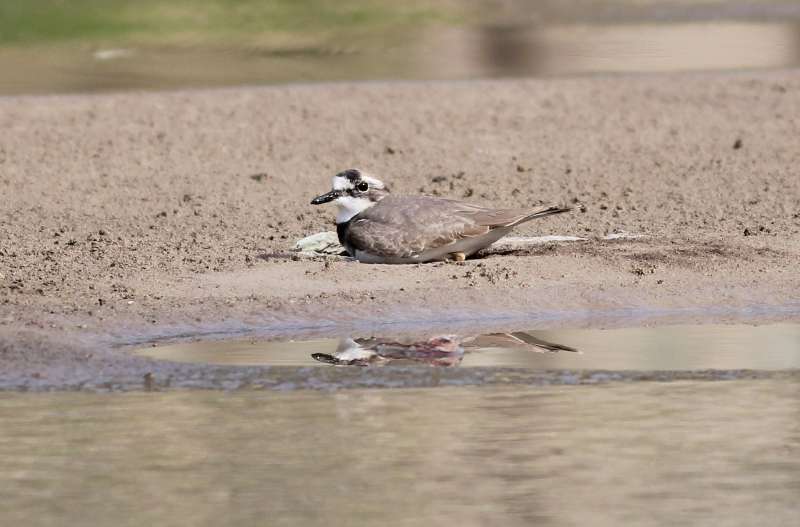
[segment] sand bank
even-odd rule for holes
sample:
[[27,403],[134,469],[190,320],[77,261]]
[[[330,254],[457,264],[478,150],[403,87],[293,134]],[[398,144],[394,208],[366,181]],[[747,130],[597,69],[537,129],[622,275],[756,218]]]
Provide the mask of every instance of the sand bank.
[[[430,328],[446,325],[510,325],[521,319],[534,324],[615,324],[685,320],[800,320],[800,72],[793,71],[462,82],[364,83],[101,95],[0,98],[0,363],[5,375],[40,375],[54,364],[90,370],[128,359],[109,351],[112,345],[142,337],[212,328],[256,328],[276,332],[342,332],[397,321]],[[329,188],[331,174],[353,165],[374,173],[400,193],[429,193],[498,206],[569,204],[575,211],[523,226],[517,235],[570,235],[589,239],[500,253],[464,263],[415,266],[370,266],[346,261],[297,259],[288,250],[298,238],[332,228],[333,207],[311,207],[308,200]],[[644,235],[634,240],[603,240],[615,231]]]

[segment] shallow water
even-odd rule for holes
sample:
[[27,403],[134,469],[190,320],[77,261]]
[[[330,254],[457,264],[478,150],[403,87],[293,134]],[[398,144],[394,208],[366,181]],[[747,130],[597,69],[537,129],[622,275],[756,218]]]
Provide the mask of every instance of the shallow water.
[[121,394],[0,394],[0,522],[4,525],[409,525],[722,525],[795,525],[800,509],[800,388],[797,382],[760,381],[644,383],[565,387],[488,387],[322,392],[185,392]]
[[[454,363],[462,367],[502,367],[540,369],[627,370],[693,370],[712,369],[727,370],[740,369],[779,370],[800,368],[800,324],[772,324],[759,326],[734,325],[663,326],[647,328],[556,330],[537,330],[514,333],[512,340],[495,334],[477,338],[465,337],[463,359]],[[331,367],[312,358],[312,353],[335,354],[340,339],[322,339],[302,341],[265,341],[236,339],[227,341],[203,341],[162,345],[142,349],[137,352],[152,358],[181,362],[191,362],[224,365],[313,366]],[[579,353],[564,351],[549,353],[540,347],[520,345],[520,338],[535,342],[542,341],[575,348]],[[380,365],[399,363],[407,365],[409,361],[383,360]],[[432,361],[418,360],[424,364]]]

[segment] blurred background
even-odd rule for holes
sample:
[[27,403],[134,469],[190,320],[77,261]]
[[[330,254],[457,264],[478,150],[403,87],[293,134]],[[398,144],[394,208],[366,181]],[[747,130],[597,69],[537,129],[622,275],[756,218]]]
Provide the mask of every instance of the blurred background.
[[344,80],[452,79],[589,74],[593,73],[744,69],[800,66],[800,1],[677,0],[134,0],[0,0],[0,94],[59,93]]

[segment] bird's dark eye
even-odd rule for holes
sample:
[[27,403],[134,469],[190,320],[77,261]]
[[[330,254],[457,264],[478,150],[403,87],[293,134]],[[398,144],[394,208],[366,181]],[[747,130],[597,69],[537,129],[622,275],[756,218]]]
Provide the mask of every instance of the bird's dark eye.
[[356,189],[361,192],[365,192],[369,189],[369,185],[367,182],[361,181],[356,185]]

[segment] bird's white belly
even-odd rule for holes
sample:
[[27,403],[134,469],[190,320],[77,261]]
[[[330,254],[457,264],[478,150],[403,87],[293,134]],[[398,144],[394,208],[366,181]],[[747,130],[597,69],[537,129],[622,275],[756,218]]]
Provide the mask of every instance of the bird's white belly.
[[512,227],[504,227],[492,230],[480,236],[463,238],[453,243],[435,248],[427,249],[418,254],[408,257],[400,257],[376,254],[358,250],[349,251],[359,262],[375,264],[407,264],[432,262],[445,260],[452,253],[462,253],[467,257],[492,244],[510,232]]

